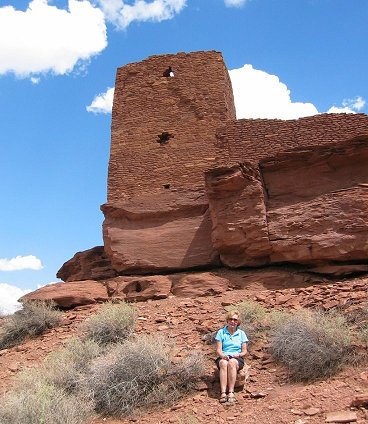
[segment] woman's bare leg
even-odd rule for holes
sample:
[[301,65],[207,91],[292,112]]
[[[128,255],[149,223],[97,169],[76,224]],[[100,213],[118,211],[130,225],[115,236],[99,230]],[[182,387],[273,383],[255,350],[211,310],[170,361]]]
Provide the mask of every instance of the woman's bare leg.
[[235,383],[237,375],[237,372],[239,367],[238,362],[236,359],[233,358],[228,361],[227,372],[227,378],[228,388],[229,392],[234,392]]
[[220,385],[221,393],[226,393],[226,391],[228,380],[228,363],[229,361],[224,360],[220,360],[219,364],[220,370],[219,369],[220,381]]

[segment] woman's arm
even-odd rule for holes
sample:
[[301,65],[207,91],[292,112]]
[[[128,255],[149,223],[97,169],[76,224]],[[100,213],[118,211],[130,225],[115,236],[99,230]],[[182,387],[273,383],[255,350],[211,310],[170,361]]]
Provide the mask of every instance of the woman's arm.
[[240,358],[238,357],[243,358],[247,353],[247,346],[246,342],[243,342],[241,346],[241,351],[240,353],[236,353],[232,356],[235,358]]
[[228,357],[227,356],[223,354],[222,347],[222,342],[220,341],[216,341],[216,352],[218,356],[224,359]]
[[241,351],[239,355],[239,356],[243,358],[244,357],[246,356],[247,352],[247,343],[245,342],[243,342],[241,347],[242,347]]

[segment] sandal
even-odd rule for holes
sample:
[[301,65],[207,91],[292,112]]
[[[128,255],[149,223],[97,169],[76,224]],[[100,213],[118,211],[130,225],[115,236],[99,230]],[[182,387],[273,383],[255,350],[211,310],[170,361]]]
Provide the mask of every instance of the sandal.
[[228,403],[234,403],[236,402],[236,398],[234,394],[234,392],[229,392],[228,399],[227,398]]
[[228,399],[227,394],[226,396],[226,392],[222,392],[219,400],[220,403],[225,403]]

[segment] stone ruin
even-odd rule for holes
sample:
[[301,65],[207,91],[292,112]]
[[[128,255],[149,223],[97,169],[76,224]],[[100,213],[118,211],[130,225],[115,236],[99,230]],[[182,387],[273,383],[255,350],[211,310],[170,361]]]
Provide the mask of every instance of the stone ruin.
[[[65,281],[109,278],[120,275],[154,274],[225,267],[231,269],[293,265],[315,273],[339,275],[368,271],[368,116],[364,114],[323,114],[295,120],[236,119],[231,81],[221,53],[214,51],[152,56],[142,62],[129,64],[117,70],[112,118],[107,201],[101,208],[104,214],[103,232],[104,246],[81,252],[63,265],[57,276]],[[170,65],[175,73],[175,77],[164,77],[163,72]]]

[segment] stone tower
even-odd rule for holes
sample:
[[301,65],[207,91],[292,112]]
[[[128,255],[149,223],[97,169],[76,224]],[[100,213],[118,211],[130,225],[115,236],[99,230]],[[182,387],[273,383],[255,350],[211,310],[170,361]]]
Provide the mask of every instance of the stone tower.
[[[174,55],[153,56],[142,62],[129,64],[117,70],[112,121],[112,136],[108,183],[108,203],[115,204],[144,193],[160,192],[178,187],[203,186],[203,172],[214,159],[213,145],[216,128],[225,121],[235,119],[235,110],[230,79],[220,52],[209,52],[181,53]],[[174,77],[163,77],[163,72],[170,65],[174,71]]]
[[[104,230],[105,250],[112,259],[113,267],[120,272],[136,272],[144,268],[145,272],[181,269],[213,264],[218,260],[211,242],[211,223],[208,211],[208,204],[205,194],[203,173],[214,165],[216,158],[216,128],[235,118],[235,110],[230,79],[220,52],[210,51],[184,54],[153,56],[141,62],[127,65],[117,70],[112,121],[112,137],[108,179],[108,200],[102,208],[105,215]],[[164,77],[163,72],[170,66],[174,70],[174,77]]]

